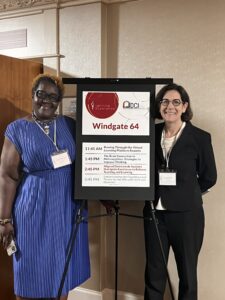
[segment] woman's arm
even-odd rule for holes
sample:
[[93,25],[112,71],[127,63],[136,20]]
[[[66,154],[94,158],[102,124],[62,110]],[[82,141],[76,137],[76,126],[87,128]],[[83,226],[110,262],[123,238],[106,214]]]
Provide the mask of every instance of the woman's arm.
[[[5,139],[1,155],[0,172],[0,220],[11,219],[12,211],[13,204],[16,192],[20,177],[20,170],[19,172],[20,164],[20,160],[21,162],[20,156],[13,143],[6,138]],[[14,230],[13,232],[13,227],[11,223],[8,223],[0,225],[0,242],[3,242],[4,247],[6,248],[10,242],[13,236]]]
[[198,169],[198,179],[201,190],[204,193],[216,183],[217,177],[217,173],[216,166],[213,149],[211,141],[211,137],[210,134],[206,134],[208,135],[204,135],[205,139],[201,141],[200,145],[201,149],[200,156],[199,154]]

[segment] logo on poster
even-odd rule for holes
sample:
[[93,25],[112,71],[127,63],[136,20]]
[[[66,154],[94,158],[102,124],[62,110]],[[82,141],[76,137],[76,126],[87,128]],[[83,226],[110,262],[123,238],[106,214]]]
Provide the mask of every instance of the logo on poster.
[[139,107],[139,103],[131,102],[126,100],[126,101],[123,102],[123,108],[128,109],[138,109]]
[[117,93],[107,92],[89,92],[86,97],[85,103],[88,111],[91,115],[97,118],[103,119],[111,117],[117,110],[118,109],[119,101]]

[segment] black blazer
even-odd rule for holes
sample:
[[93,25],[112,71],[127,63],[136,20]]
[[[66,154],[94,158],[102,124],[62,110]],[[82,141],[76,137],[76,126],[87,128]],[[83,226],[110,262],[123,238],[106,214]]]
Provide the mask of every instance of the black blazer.
[[202,204],[202,193],[211,187],[216,183],[217,175],[215,162],[210,134],[194,126],[188,121],[186,125],[171,152],[169,162],[169,168],[177,171],[177,186],[158,186],[158,170],[166,167],[161,146],[161,137],[164,123],[157,124],[155,127],[155,142],[156,176],[156,199],[155,203],[156,205],[160,196],[162,203],[166,209],[173,211],[180,211],[191,210],[200,207]]

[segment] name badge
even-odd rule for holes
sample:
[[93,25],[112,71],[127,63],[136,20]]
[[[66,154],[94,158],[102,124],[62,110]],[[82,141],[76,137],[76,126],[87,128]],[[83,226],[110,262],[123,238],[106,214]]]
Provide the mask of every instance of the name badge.
[[162,186],[176,186],[176,174],[177,174],[175,170],[159,170],[159,185]]
[[71,160],[69,154],[67,150],[63,150],[59,151],[52,153],[51,157],[54,169],[59,168],[64,166],[69,165],[71,164]]

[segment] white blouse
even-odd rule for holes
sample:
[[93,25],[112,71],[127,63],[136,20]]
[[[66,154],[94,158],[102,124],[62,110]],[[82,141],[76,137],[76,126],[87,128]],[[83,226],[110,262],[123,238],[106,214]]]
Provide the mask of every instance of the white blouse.
[[[169,138],[165,138],[165,130],[164,128],[162,133],[161,140],[161,145],[163,153],[164,158],[166,158],[166,154],[170,152],[178,139],[180,136],[183,130],[186,125],[186,122],[183,122],[181,127],[177,134],[176,135]],[[157,210],[166,210],[166,209],[162,204],[161,199],[160,197],[156,207]]]

